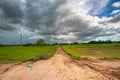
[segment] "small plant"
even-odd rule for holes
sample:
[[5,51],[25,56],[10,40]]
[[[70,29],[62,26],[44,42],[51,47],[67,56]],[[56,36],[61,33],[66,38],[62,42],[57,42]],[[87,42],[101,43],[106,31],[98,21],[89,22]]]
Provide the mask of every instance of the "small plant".
[[28,60],[29,61],[35,61],[33,62],[40,60],[48,59],[53,55],[50,53],[46,54],[48,53],[44,53],[42,54],[41,54],[33,58]]

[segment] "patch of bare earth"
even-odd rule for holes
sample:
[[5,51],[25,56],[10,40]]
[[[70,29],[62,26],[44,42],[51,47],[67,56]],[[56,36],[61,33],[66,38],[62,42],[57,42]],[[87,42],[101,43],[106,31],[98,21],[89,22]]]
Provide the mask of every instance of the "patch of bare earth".
[[101,60],[87,61],[89,60],[83,61],[73,60],[72,58],[65,53],[64,52],[61,48],[58,48],[55,54],[51,59],[38,61],[33,63],[30,64],[32,64],[32,68],[28,68],[27,65],[31,63],[30,62],[19,64],[1,64],[0,67],[0,80],[120,80],[120,60],[108,61]]

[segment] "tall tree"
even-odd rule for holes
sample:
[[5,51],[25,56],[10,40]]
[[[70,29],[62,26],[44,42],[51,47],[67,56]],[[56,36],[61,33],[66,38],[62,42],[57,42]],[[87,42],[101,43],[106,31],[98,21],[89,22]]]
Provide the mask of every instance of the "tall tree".
[[37,42],[37,46],[38,45],[42,46],[45,45],[45,41],[43,39],[39,39]]

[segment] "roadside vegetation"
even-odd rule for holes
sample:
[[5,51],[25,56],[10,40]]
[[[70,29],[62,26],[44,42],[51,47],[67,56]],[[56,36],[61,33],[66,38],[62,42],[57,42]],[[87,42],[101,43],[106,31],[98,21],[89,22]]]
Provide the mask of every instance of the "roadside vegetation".
[[48,59],[48,58],[52,57],[55,52],[57,48],[57,46],[1,46],[0,49],[0,63],[11,63],[15,62],[30,61],[35,61],[44,59]]
[[68,43],[60,43],[46,44],[44,40],[42,39],[38,39],[40,40],[37,40],[36,44],[26,43],[28,44],[12,45],[2,45],[1,43],[0,48],[0,63],[13,63],[18,62],[31,61],[35,61],[39,60],[48,59],[52,57],[57,49],[58,45],[62,47],[65,52],[73,58],[80,60],[84,60],[99,59],[120,59],[120,41],[116,42],[108,41],[92,41],[87,43],[79,44],[78,42]]
[[109,43],[105,44],[107,43],[102,44],[104,43],[98,44],[93,44],[89,43],[91,44],[77,44],[69,45],[65,45],[62,47],[65,52],[69,55],[76,59],[83,60],[99,59],[120,59],[120,43],[111,43],[107,44]]

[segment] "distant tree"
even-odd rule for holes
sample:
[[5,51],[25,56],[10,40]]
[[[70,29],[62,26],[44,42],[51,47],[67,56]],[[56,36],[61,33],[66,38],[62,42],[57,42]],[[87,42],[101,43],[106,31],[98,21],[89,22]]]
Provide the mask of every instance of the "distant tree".
[[32,43],[27,43],[22,46],[32,46]]
[[60,43],[54,43],[51,45],[58,45]]
[[38,45],[42,46],[45,45],[45,41],[43,39],[39,39],[37,42],[37,46]]
[[97,42],[95,41],[91,41],[87,43],[91,44],[95,44]]
[[107,44],[111,43],[115,43],[115,41],[111,41],[109,40],[103,41],[99,40],[97,41],[91,41],[87,43],[92,44],[106,44],[109,43]]
[[73,44],[80,44],[77,42],[73,42]]
[[7,45],[0,44],[0,48],[1,47],[7,46]]

